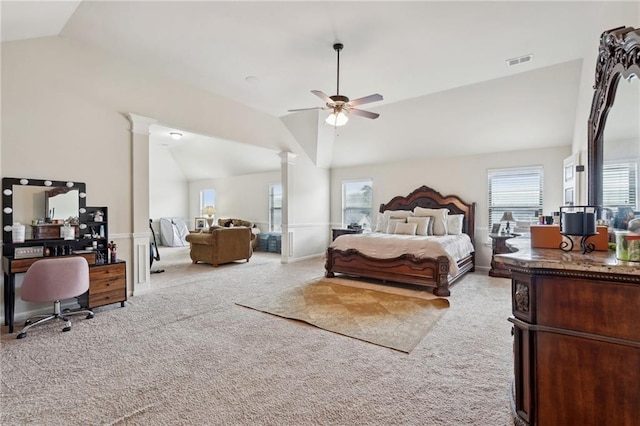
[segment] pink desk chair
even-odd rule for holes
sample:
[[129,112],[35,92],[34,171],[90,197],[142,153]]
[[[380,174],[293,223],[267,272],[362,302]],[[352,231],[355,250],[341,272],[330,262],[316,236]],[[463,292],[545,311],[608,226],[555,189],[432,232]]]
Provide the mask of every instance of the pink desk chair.
[[65,322],[65,327],[61,330],[65,332],[71,330],[71,323],[67,317],[71,315],[87,314],[86,318],[91,319],[94,315],[92,311],[83,309],[61,312],[60,300],[73,298],[81,295],[89,290],[89,268],[86,258],[79,256],[73,256],[38,260],[33,263],[26,272],[21,289],[21,299],[30,302],[54,302],[54,313],[47,315],[38,315],[27,320],[24,327],[16,337],[20,339],[26,337],[28,329],[53,319],[59,319]]

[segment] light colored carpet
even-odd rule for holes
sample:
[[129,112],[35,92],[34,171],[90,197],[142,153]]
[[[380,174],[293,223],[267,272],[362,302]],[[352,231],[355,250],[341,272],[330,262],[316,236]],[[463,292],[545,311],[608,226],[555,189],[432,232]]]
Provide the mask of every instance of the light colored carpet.
[[152,276],[152,285],[165,281],[152,292],[131,298],[124,309],[117,305],[96,309],[95,319],[72,318],[73,330],[63,334],[58,327],[43,326],[31,331],[26,339],[16,340],[14,335],[2,334],[0,353],[0,425],[192,425],[509,425],[509,386],[513,372],[511,327],[507,320],[510,314],[510,281],[481,273],[469,274],[451,288],[450,308],[410,354],[340,336],[297,321],[288,321],[237,305],[233,302],[287,290],[322,274],[324,262],[321,258],[282,265],[271,258],[215,268],[190,264],[188,256],[178,262],[185,271],[170,280],[172,264],[163,258],[155,267],[165,267],[167,272]]
[[447,299],[434,297],[422,298],[377,291],[352,285],[346,279],[320,279],[279,292],[266,295],[236,304],[285,318],[303,321],[319,328],[371,343],[409,353],[422,339],[450,305]]

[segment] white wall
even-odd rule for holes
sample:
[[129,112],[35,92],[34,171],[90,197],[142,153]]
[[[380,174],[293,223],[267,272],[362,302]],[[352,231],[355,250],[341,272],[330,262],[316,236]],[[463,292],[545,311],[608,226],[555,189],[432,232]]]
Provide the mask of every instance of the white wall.
[[149,214],[154,223],[163,217],[183,217],[188,225],[190,222],[188,189],[189,185],[181,170],[171,155],[170,150],[163,146],[151,145],[149,152]]
[[234,218],[246,220],[253,222],[264,232],[268,232],[269,216],[269,184],[280,184],[280,172],[274,172],[254,174],[223,178],[194,181],[189,184],[189,204],[191,215],[190,219],[193,223],[194,216],[201,216],[198,211],[199,207],[199,194],[202,189],[214,189],[216,193],[216,212],[215,216],[216,222],[220,218]]
[[292,176],[290,191],[289,220],[289,259],[299,259],[319,255],[325,252],[330,240],[330,169],[317,168],[306,156],[297,157],[291,169]]
[[431,187],[444,195],[454,194],[460,196],[465,202],[476,202],[476,264],[480,267],[489,267],[491,257],[491,249],[484,244],[489,242],[487,229],[488,219],[488,186],[487,169],[542,165],[544,169],[544,186],[543,203],[545,212],[557,211],[562,202],[562,183],[563,159],[570,154],[571,148],[568,140],[566,146],[536,150],[518,151],[448,158],[426,159],[335,169],[331,170],[331,226],[341,226],[341,184],[343,180],[371,178],[373,182],[373,202],[374,212],[378,211],[379,205],[398,195],[404,196],[423,185]]

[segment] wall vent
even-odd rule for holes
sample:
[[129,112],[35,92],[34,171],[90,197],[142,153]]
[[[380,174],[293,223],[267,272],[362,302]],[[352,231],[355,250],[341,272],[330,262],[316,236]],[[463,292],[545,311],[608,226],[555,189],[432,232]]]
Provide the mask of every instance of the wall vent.
[[508,59],[507,58],[506,62],[509,67],[528,62],[532,61],[533,56],[532,54],[528,54],[520,57]]

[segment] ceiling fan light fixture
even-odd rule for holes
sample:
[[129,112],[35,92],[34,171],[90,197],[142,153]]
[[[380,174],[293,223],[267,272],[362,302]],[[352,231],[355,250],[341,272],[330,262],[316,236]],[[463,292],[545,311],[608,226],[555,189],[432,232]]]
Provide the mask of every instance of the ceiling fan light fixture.
[[326,119],[325,121],[326,123],[335,127],[343,126],[344,125],[348,122],[348,118],[346,114],[342,111],[338,112],[334,112],[329,115]]

